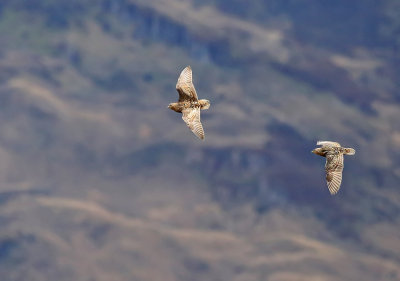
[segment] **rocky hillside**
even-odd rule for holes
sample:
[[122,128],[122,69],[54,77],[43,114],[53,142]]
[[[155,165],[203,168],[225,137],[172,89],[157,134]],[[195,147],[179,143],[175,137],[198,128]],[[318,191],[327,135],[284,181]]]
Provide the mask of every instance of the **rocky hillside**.
[[[2,280],[245,280],[400,280],[400,192],[400,122],[399,68],[400,8],[396,1],[323,1],[253,1],[251,5],[242,1],[199,0],[56,0],[3,0],[0,4],[0,187],[0,269]],[[201,114],[207,137],[203,143],[195,138],[177,114],[166,108],[176,97],[175,84],[179,73],[187,64],[194,68],[194,80],[199,96],[211,100],[211,108]],[[330,196],[324,181],[324,160],[310,153],[319,139],[335,140],[358,151],[354,157],[346,157],[342,188],[337,196]]]

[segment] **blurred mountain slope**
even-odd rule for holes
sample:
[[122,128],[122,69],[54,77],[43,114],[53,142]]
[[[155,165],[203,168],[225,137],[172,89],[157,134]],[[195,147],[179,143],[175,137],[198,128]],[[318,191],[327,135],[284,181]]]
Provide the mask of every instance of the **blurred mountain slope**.
[[[205,2],[118,0],[64,1],[5,1],[0,4],[0,128],[1,180],[0,213],[4,226],[1,232],[0,257],[3,261],[0,269],[5,280],[186,280],[200,279],[221,280],[397,280],[399,276],[399,217],[400,141],[398,83],[395,78],[399,70],[391,45],[375,33],[373,45],[361,40],[324,44],[335,39],[335,27],[318,25],[308,31],[315,40],[299,39],[303,32],[296,27],[305,19],[293,12],[292,0],[281,6],[269,0],[280,13],[261,20],[259,12],[244,14],[232,3],[233,12],[224,10],[228,1]],[[190,63],[194,71],[194,80],[199,96],[212,100],[211,108],[202,114],[206,135],[204,143],[195,139],[179,116],[165,107],[177,98],[175,83],[180,70]],[[309,153],[318,139],[331,139],[356,148],[356,157],[346,157],[342,191],[335,197],[329,196],[324,180],[323,159]],[[383,0],[379,10],[371,11],[373,18],[385,17],[395,3]],[[382,23],[395,35],[397,22],[371,20],[377,31]],[[330,9],[315,4],[304,4],[322,14],[329,14]],[[358,27],[348,23],[348,31],[359,35]]]

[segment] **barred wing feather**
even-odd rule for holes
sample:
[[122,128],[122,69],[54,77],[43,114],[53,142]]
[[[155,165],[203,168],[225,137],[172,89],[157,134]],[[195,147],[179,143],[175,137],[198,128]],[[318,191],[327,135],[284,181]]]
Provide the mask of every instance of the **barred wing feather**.
[[341,145],[339,143],[330,141],[319,141],[318,140],[317,145],[327,146],[336,147],[340,147]]
[[200,119],[200,108],[187,108],[189,109],[184,109],[182,112],[182,118],[185,122],[187,125],[197,137],[203,140],[205,136],[203,128]]
[[325,170],[326,168],[326,177],[328,188],[330,192],[333,196],[335,194],[339,191],[341,184],[342,180],[343,164],[343,154],[338,154],[340,155],[333,155],[327,156]]
[[192,80],[192,70],[190,66],[187,66],[181,73],[178,79],[176,86],[176,88],[179,94],[179,101],[194,100],[198,100],[197,94],[194,86]]

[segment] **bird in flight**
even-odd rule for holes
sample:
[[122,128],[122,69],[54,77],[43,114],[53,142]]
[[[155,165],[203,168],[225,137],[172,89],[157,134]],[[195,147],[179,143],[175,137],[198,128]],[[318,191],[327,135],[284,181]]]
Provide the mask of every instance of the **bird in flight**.
[[187,66],[181,73],[179,77],[176,85],[176,89],[179,94],[179,99],[177,103],[170,103],[168,107],[178,113],[182,113],[182,118],[187,125],[195,135],[199,138],[203,140],[205,135],[202,124],[200,118],[200,110],[208,109],[210,107],[210,103],[208,100],[204,99],[199,100],[194,86],[192,80],[192,70],[190,66]]
[[351,148],[347,148],[341,147],[340,143],[328,141],[318,141],[316,145],[321,145],[321,147],[316,148],[310,152],[321,156],[326,157],[326,161],[325,168],[327,185],[329,190],[332,195],[336,194],[339,191],[342,179],[342,173],[344,165],[343,160],[343,155],[355,155],[355,149]]

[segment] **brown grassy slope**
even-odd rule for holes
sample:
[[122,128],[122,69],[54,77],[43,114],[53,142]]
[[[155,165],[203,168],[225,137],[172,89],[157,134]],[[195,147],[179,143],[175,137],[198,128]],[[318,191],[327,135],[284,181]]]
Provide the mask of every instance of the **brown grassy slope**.
[[[230,279],[237,280],[321,280],[354,280],[360,278],[367,280],[397,280],[399,265],[388,259],[354,251],[340,243],[333,244],[326,229],[315,219],[306,219],[293,209],[285,212],[278,210],[271,212],[259,221],[249,207],[237,210],[236,215],[247,218],[239,221],[208,200],[201,202],[196,199],[189,208],[181,206],[179,212],[164,210],[158,206],[153,206],[146,218],[130,216],[108,210],[100,204],[93,201],[41,196],[29,197],[22,196],[2,207],[2,213],[11,217],[18,216],[19,220],[9,227],[2,235],[2,245],[8,245],[8,260],[12,266],[16,279],[47,280],[51,278],[85,280],[89,276],[98,280],[200,280],[206,278],[212,280]],[[203,221],[205,217],[214,217],[219,224],[218,228],[210,229]],[[196,221],[194,228],[181,221],[189,220]],[[3,267],[1,271],[9,277],[10,271]],[[44,270],[37,270],[39,264]],[[172,221],[177,222],[177,226],[173,226]],[[197,193],[197,198],[203,197]]]

